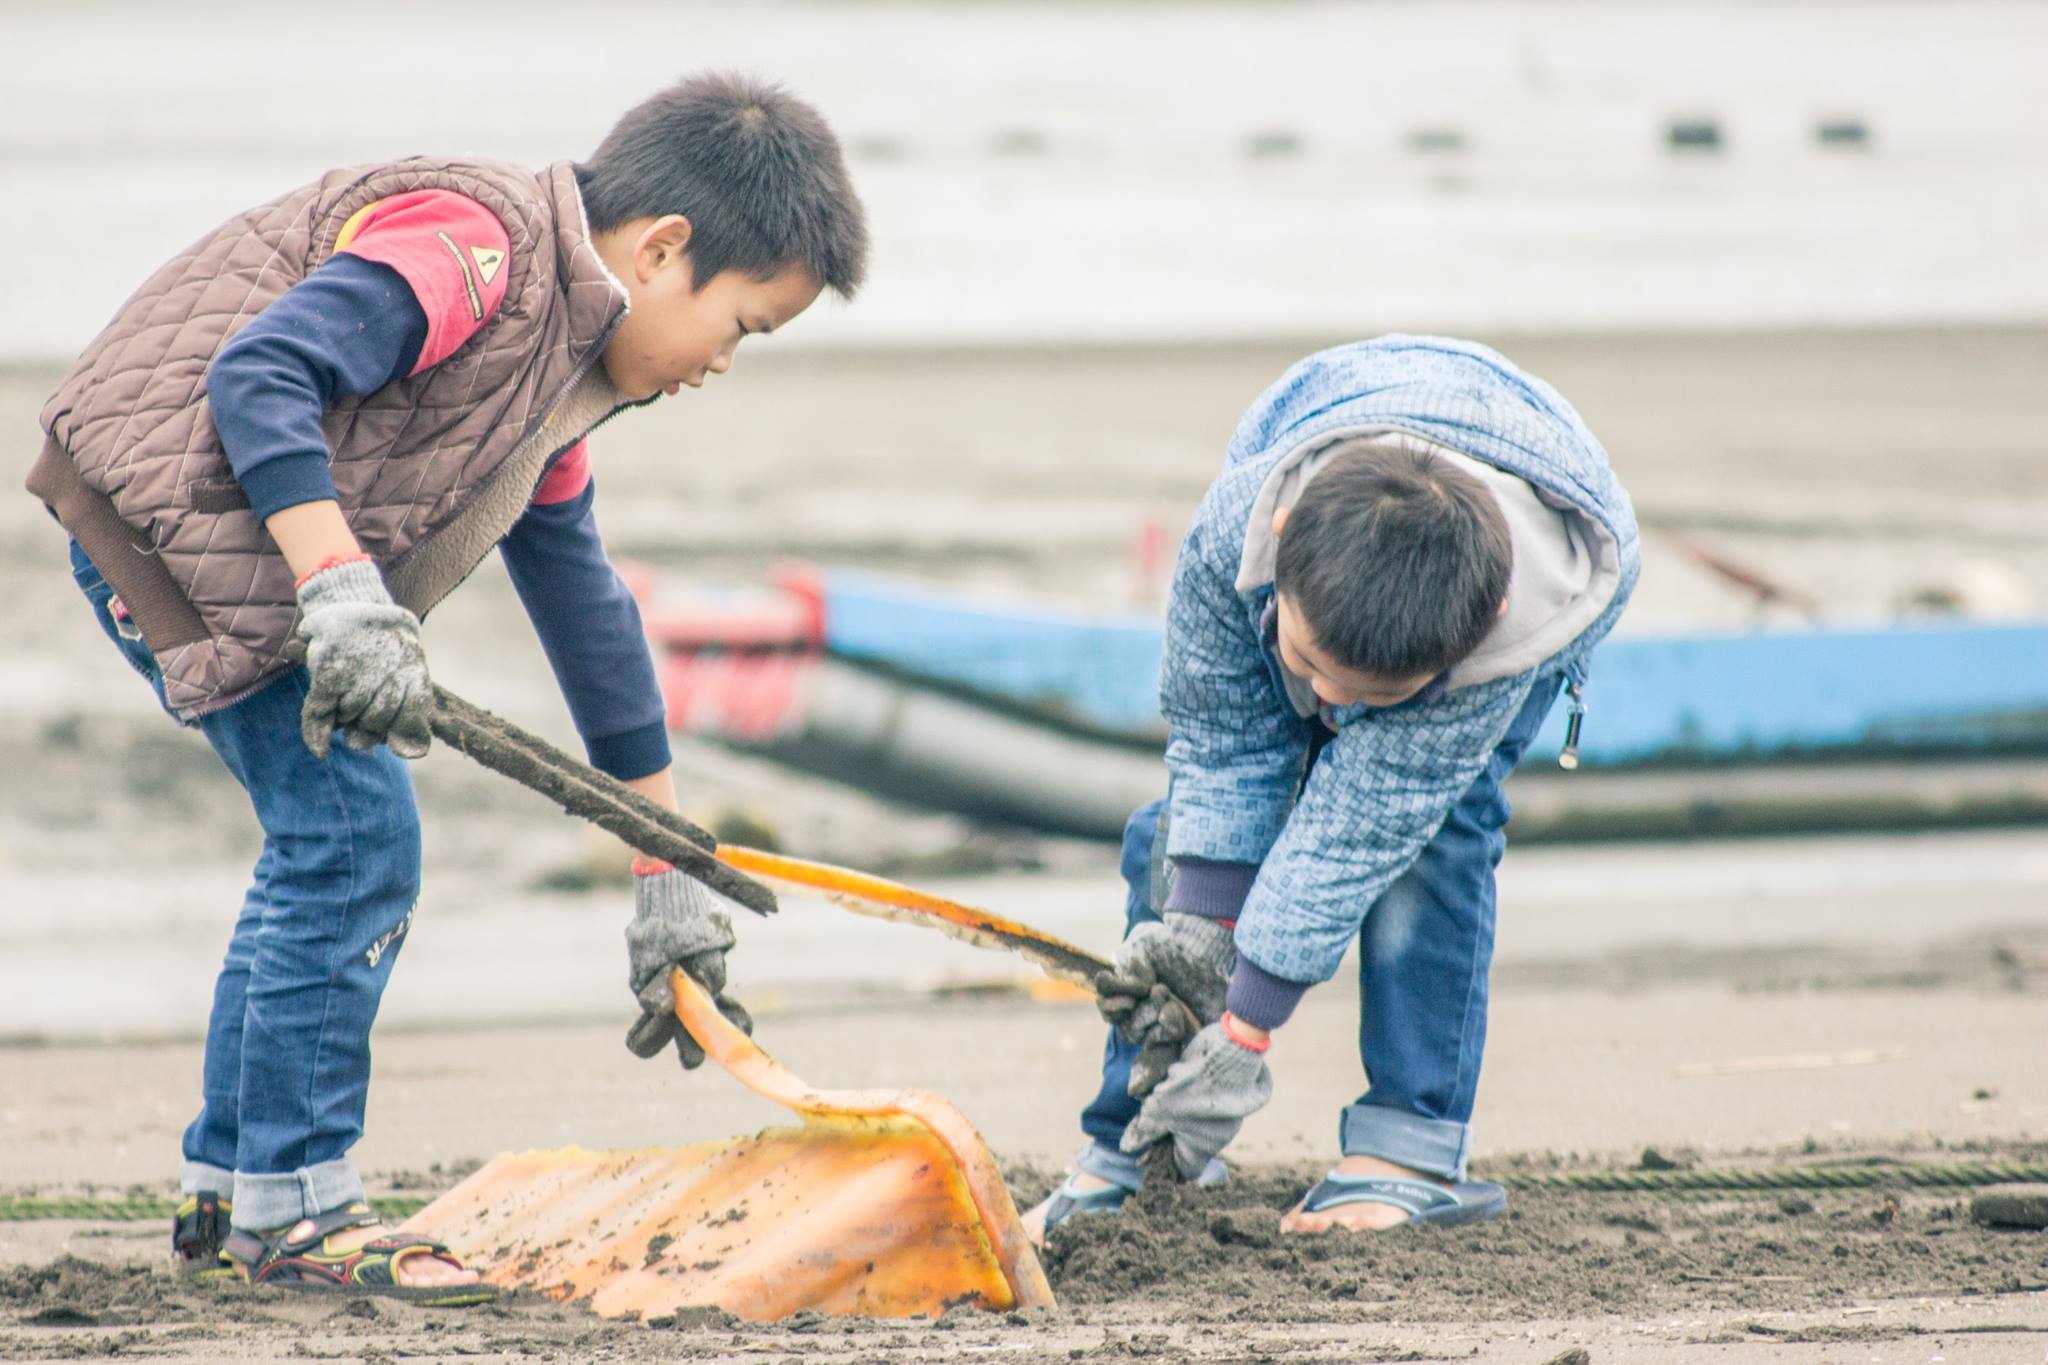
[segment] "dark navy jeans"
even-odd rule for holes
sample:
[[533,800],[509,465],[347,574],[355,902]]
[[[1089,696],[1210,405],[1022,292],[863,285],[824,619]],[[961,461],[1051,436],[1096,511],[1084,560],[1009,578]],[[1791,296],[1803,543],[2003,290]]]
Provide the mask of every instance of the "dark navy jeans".
[[[308,677],[301,667],[196,724],[250,798],[265,838],[216,983],[204,1054],[203,1105],[183,1136],[184,1190],[212,1189],[233,1200],[235,1226],[268,1230],[364,1196],[347,1154],[362,1133],[370,1065],[369,1032],[410,921],[420,882],[420,822],[406,764],[383,746],[362,753],[337,743],[325,762],[314,757],[301,738],[299,717]],[[111,591],[89,559],[73,545],[73,573],[107,635],[163,699],[157,663],[133,626],[117,614]]]
[[[1511,811],[1501,785],[1535,738],[1561,686],[1561,677],[1542,677],[1486,765],[1416,860],[1367,911],[1361,928],[1359,1045],[1369,1089],[1341,1114],[1340,1150],[1347,1155],[1369,1155],[1451,1179],[1462,1179],[1470,1144],[1470,1123],[1486,1035],[1489,976],[1495,928],[1495,870],[1505,850],[1504,827]],[[1078,1164],[1101,1178],[1135,1187],[1143,1178],[1136,1161],[1117,1150],[1123,1131],[1140,1107],[1126,1090],[1135,1049],[1111,1028],[1105,1048],[1100,1092],[1082,1113],[1082,1128],[1092,1142]],[[1126,932],[1158,916],[1166,885],[1153,853],[1165,803],[1154,802],[1132,814],[1125,829],[1121,869],[1127,884]]]

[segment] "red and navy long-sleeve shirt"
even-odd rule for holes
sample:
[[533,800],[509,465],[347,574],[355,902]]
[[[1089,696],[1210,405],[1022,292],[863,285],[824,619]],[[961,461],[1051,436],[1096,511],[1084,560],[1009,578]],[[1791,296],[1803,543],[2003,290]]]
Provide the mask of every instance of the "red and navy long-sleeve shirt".
[[[299,503],[336,498],[320,416],[337,398],[364,395],[439,364],[472,336],[503,302],[509,241],[501,222],[478,202],[450,191],[424,190],[378,200],[345,223],[332,258],[260,313],[223,348],[207,371],[212,416],[231,466],[260,520]],[[500,544],[501,554],[546,653],[593,765],[624,780],[658,772],[670,762],[663,704],[635,602],[606,556],[597,529],[587,443],[581,440],[555,455],[527,510]]]

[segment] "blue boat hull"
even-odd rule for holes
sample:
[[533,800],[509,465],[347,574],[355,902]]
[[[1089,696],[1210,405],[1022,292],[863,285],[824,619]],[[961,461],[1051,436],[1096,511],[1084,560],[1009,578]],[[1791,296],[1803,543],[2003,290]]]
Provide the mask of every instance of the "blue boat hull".
[[[1775,630],[1725,634],[1610,639],[1595,656],[1581,751],[1586,766],[2036,750],[2048,747],[2048,621],[1998,625],[1922,625],[1856,630]],[[833,574],[825,579],[825,635],[830,652],[965,689],[1108,738],[1156,744],[1163,732],[1155,692],[1163,638],[1157,621],[1135,616],[1085,616],[1056,610],[995,606],[861,574]],[[1536,744],[1535,756],[1554,757],[1563,742],[1561,706]]]

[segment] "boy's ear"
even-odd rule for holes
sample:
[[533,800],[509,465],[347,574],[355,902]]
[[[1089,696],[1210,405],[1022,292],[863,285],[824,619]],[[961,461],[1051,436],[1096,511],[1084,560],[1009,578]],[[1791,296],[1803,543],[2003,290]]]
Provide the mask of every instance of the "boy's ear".
[[636,269],[643,283],[655,270],[665,268],[685,257],[692,230],[691,222],[683,215],[671,214],[651,220],[640,234],[635,246],[634,260]]
[[1284,526],[1290,515],[1292,508],[1282,507],[1275,510],[1272,521],[1272,529],[1276,539],[1282,535]]
[[1507,614],[1509,607],[1509,599],[1505,594],[1496,611],[1496,619],[1502,618]]

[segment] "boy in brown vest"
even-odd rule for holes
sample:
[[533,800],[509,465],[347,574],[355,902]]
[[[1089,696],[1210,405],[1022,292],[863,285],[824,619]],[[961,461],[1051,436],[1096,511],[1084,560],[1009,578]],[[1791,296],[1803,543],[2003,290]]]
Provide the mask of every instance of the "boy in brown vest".
[[[418,620],[497,546],[548,655],[592,762],[664,805],[676,806],[661,699],[637,612],[597,539],[586,433],[615,413],[727,371],[741,338],[788,324],[827,287],[850,299],[866,265],[865,222],[834,135],[815,111],[777,87],[734,76],[689,79],[626,113],[588,161],[532,170],[495,161],[427,158],[337,171],[234,218],[155,272],[89,347],[42,412],[47,441],[28,483],[72,537],[73,572],[104,630],[177,719],[199,728],[248,792],[266,838],[214,992],[200,1113],[186,1132],[175,1258],[192,1270],[227,1263],[249,1278],[461,1302],[487,1293],[440,1245],[380,1231],[347,1153],[363,1131],[371,1025],[419,893],[419,824],[405,758],[426,752],[432,701]],[[731,923],[707,891],[664,863],[638,860],[629,977],[642,1013],[628,1044],[648,1056],[674,1043],[685,1067],[703,1058],[669,1012],[668,967],[683,965],[744,1022],[723,992]]]

